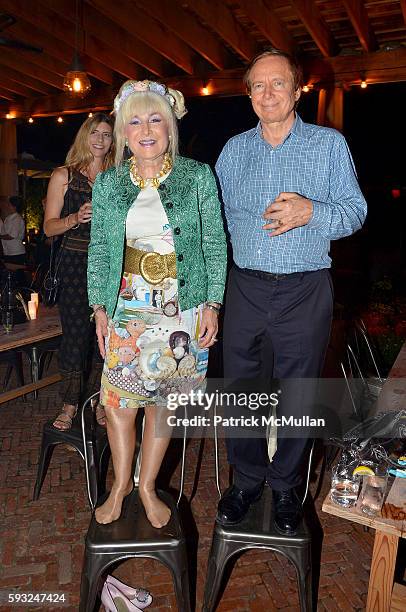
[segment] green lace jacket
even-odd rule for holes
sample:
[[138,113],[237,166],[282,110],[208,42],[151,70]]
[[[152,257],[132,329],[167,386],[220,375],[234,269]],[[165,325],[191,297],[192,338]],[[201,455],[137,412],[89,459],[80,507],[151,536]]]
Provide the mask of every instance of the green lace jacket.
[[[222,303],[226,276],[226,242],[216,182],[208,165],[178,155],[169,176],[159,187],[160,197],[172,229],[176,256],[179,302],[183,311],[207,300]],[[118,169],[112,168],[97,176],[92,193],[92,210],[91,237],[88,254],[88,303],[105,305],[108,315],[113,316],[118,298],[122,275],[127,212],[141,190],[131,182],[128,161]]]

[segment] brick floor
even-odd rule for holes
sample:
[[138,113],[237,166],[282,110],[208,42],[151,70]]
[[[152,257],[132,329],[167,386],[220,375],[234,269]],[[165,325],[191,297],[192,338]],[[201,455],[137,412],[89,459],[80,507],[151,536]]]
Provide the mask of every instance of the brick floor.
[[[16,587],[25,592],[63,592],[69,595],[70,604],[64,610],[77,611],[84,538],[90,517],[86,496],[83,466],[78,454],[57,446],[38,502],[31,501],[43,422],[58,412],[57,384],[40,392],[40,400],[16,401],[0,406],[0,531],[2,535],[0,554],[0,590]],[[319,592],[319,611],[362,610],[365,605],[373,538],[373,533],[364,532],[362,527],[322,513],[319,507],[326,491],[327,481],[316,506],[324,534]],[[218,608],[218,612],[271,612],[275,610],[293,611],[299,609],[295,571],[283,557],[264,551],[256,550],[243,554],[234,567]],[[199,536],[197,574],[197,610],[201,609],[207,561],[216,506],[213,447],[212,440],[206,440],[198,489],[191,506]],[[133,585],[142,585],[151,590],[154,600],[149,610],[177,610],[171,578],[168,570],[154,561],[137,559],[124,562],[115,574]],[[200,441],[192,439],[187,449],[186,496],[192,492]],[[14,605],[0,607],[4,610],[58,610],[62,607],[25,607]],[[222,448],[223,465],[222,478],[225,484],[227,473],[224,452]],[[177,487],[176,473],[172,485]]]

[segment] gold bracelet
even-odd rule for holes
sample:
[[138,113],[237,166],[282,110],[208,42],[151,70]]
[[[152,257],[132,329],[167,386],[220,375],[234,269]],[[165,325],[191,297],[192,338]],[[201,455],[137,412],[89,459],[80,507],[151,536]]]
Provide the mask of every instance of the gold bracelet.
[[93,312],[90,316],[90,321],[92,321],[95,317],[95,316],[98,311],[103,310],[105,313],[106,311],[106,309],[104,305],[97,305],[96,307],[95,305]]
[[80,224],[78,222],[77,224],[70,227],[69,226],[70,220],[69,222],[70,217],[75,213],[71,213],[64,217],[64,223],[66,230],[72,229],[76,229],[78,228]]

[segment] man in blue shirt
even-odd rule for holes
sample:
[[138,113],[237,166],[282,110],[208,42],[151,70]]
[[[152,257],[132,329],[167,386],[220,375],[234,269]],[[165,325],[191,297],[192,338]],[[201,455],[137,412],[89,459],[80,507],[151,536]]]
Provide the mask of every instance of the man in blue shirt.
[[[267,368],[274,379],[312,379],[320,376],[328,343],[332,318],[333,298],[329,269],[331,261],[329,256],[330,240],[350,235],[361,228],[366,215],[366,203],[358,184],[351,156],[344,137],[335,130],[302,122],[295,110],[301,91],[301,70],[292,57],[281,51],[272,49],[254,58],[247,71],[245,80],[253,108],[259,119],[257,127],[229,139],[220,155],[216,167],[222,191],[226,218],[233,248],[234,264],[229,277],[224,328],[224,366],[226,379],[260,379]],[[253,438],[227,440],[229,462],[234,466],[234,484],[224,495],[219,504],[217,521],[226,525],[238,523],[245,515],[251,503],[260,497],[265,480],[272,486],[275,528],[282,533],[294,534],[301,517],[301,505],[295,488],[301,483],[301,468],[306,457],[308,441],[305,437],[280,437],[278,432],[277,450],[270,464],[265,441]]]

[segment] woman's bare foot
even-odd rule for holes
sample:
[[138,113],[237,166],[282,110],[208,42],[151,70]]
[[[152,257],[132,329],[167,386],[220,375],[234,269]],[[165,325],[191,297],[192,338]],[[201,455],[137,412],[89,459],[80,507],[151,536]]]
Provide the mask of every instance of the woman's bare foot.
[[171,515],[170,509],[160,500],[156,494],[155,489],[151,490],[152,491],[139,488],[139,495],[145,510],[148,519],[154,528],[162,528],[169,522]]
[[132,491],[134,482],[130,481],[125,489],[118,489],[113,486],[109,496],[104,504],[95,510],[95,517],[97,522],[101,524],[108,524],[120,518],[124,498]]

